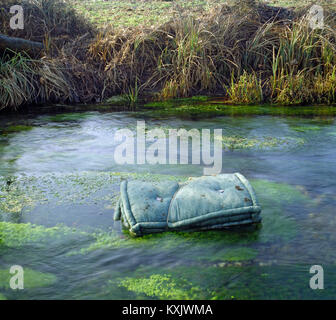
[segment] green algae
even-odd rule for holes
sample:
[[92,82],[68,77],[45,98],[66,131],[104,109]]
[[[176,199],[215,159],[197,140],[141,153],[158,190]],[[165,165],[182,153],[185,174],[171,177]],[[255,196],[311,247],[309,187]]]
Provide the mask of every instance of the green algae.
[[[258,238],[258,232],[254,228],[245,232],[241,230],[235,232],[233,231],[213,231],[191,232],[169,232],[152,234],[134,238],[125,231],[123,236],[114,231],[110,232],[103,232],[103,231],[90,234],[95,239],[89,246],[82,248],[78,251],[75,251],[71,254],[86,254],[92,251],[123,248],[139,248],[146,249],[152,252],[162,252],[162,250],[170,251],[183,250],[187,249],[191,251],[196,248],[203,248],[208,250],[215,249],[218,245],[220,243],[224,245],[235,244],[245,244],[254,243]],[[247,248],[241,251],[239,256],[239,251],[232,249],[233,250],[226,255],[233,260],[230,261],[238,261],[234,259],[251,257],[254,253],[253,248],[249,253]],[[193,259],[198,259],[197,257],[193,257]]]
[[[220,242],[224,245],[236,244],[241,245],[271,241],[278,238],[288,240],[296,235],[296,223],[275,206],[306,200],[306,196],[295,186],[263,180],[251,180],[263,207],[262,215],[263,219],[262,228],[248,228],[231,231],[185,232],[171,232],[149,235],[139,238],[133,238],[127,234],[121,235],[114,231],[110,232],[99,230],[89,233],[62,226],[50,228],[28,224],[14,224],[2,222],[0,226],[0,233],[3,239],[2,243],[7,246],[21,246],[27,243],[50,237],[59,237],[65,234],[84,235],[93,240],[88,246],[74,251],[70,254],[85,254],[96,250],[122,248],[145,247],[160,250],[173,250],[177,248],[194,247],[193,246],[211,248]],[[12,207],[20,209],[35,202],[44,203],[51,193],[57,200],[58,205],[66,203],[87,203],[102,201],[106,202],[106,210],[111,210],[117,199],[119,191],[119,183],[124,179],[149,181],[159,183],[164,180],[185,181],[188,177],[181,177],[165,175],[160,175],[125,173],[97,173],[87,172],[79,174],[51,175],[40,177],[21,177],[14,180],[5,202],[7,207],[11,204],[10,199],[16,199]],[[109,195],[101,195],[98,191],[109,189]],[[19,186],[25,186],[18,192]],[[69,193],[69,188],[75,192]],[[17,196],[20,194],[24,195],[24,197]],[[2,211],[6,210],[2,205]],[[63,188],[66,183],[67,188]]]
[[178,283],[168,274],[153,274],[148,277],[138,278],[134,278],[128,277],[120,280],[119,286],[124,287],[128,290],[133,292],[137,294],[144,294],[149,297],[156,297],[160,299],[167,300],[172,299],[181,300],[189,300],[196,299],[198,295],[199,288],[191,286],[193,285],[182,279],[179,280]]
[[[299,187],[293,186],[283,183],[279,183],[263,180],[252,180],[251,182],[256,191],[263,209],[262,214],[262,222],[261,226],[255,226],[239,228],[232,230],[205,231],[199,232],[169,232],[146,235],[142,237],[135,238],[128,234],[127,230],[123,230],[125,235],[121,236],[115,232],[99,232],[94,234],[95,241],[86,248],[83,248],[78,252],[84,254],[95,250],[119,248],[137,248],[135,247],[148,248],[151,250],[175,250],[180,249],[193,250],[193,248],[206,248],[205,252],[209,252],[209,254],[204,256],[205,261],[211,259],[211,255],[218,251],[211,250],[220,244],[224,246],[254,244],[272,242],[281,240],[288,241],[292,239],[297,235],[298,229],[297,221],[286,214],[283,206],[293,203],[298,203],[307,201],[307,197]],[[240,248],[236,248],[225,257],[230,261],[246,260],[249,256],[253,257],[256,253],[254,249],[246,248],[239,253]]]
[[85,254],[95,250],[122,247],[118,243],[118,236],[115,232],[111,233],[105,232],[91,232],[83,231],[79,229],[73,228],[60,224],[53,227],[46,227],[39,225],[27,223],[0,222],[0,248],[20,248],[32,244],[44,247],[49,244],[55,243],[56,240],[63,241],[64,239],[75,240],[84,239],[91,244],[87,247],[76,250],[72,250],[67,253],[68,256],[79,254]]
[[27,213],[38,205],[54,202],[58,205],[69,203],[83,204],[88,205],[103,202],[107,210],[110,210],[116,203],[119,192],[119,185],[122,180],[139,180],[157,182],[164,180],[181,181],[185,181],[188,177],[142,173],[144,174],[113,172],[80,172],[82,173],[48,174],[41,176],[17,176],[12,178],[10,185],[8,185],[8,178],[0,177],[0,219],[2,214],[7,214],[20,213],[24,208]]
[[273,206],[280,205],[285,205],[291,203],[305,202],[311,200],[303,191],[302,187],[290,185],[285,183],[271,181],[259,179],[251,179],[250,182],[255,190],[259,199],[261,203],[265,202],[268,204],[273,203]]
[[273,242],[277,240],[289,241],[295,237],[298,233],[298,225],[296,221],[292,218],[287,216],[282,210],[278,209],[265,209],[262,214],[263,221],[262,222],[262,227],[261,231],[259,235],[259,242]]
[[319,126],[294,126],[296,127],[292,127],[292,129],[298,132],[304,132],[313,131],[317,131],[321,130],[321,127]]
[[50,116],[46,119],[47,121],[56,122],[64,122],[73,121],[84,120],[92,116],[92,112],[74,112],[72,113],[63,113]]
[[138,115],[150,116],[155,118],[166,117],[177,117],[189,119],[199,119],[210,118],[219,116],[244,117],[267,115],[276,116],[295,117],[302,116],[311,117],[315,116],[334,117],[336,114],[336,108],[331,106],[318,106],[320,107],[306,106],[292,107],[264,105],[260,106],[247,105],[225,105],[219,100],[213,100],[205,103],[191,104],[184,103],[184,104],[170,102],[165,104],[161,104],[147,105],[147,108],[152,107],[146,113],[139,111]]
[[0,249],[7,248],[21,248],[28,245],[35,245],[43,248],[58,241],[62,241],[66,240],[79,242],[77,241],[81,239],[85,240],[85,243],[89,243],[88,246],[78,249],[69,250],[65,255],[70,256],[81,254],[86,254],[93,251],[103,249],[114,249],[122,247],[120,243],[121,240],[117,233],[104,232],[100,230],[96,232],[88,232],[75,228],[71,228],[67,226],[60,224],[53,227],[45,227],[45,226],[27,223],[0,222]]
[[38,192],[36,187],[32,186],[28,186],[29,183],[23,179],[18,178],[20,177],[0,177],[0,218],[2,214],[10,213],[9,214],[21,213],[24,208],[31,209],[34,207],[37,198],[41,199],[42,194]]
[[33,126],[23,125],[14,125],[6,127],[4,129],[0,129],[0,134],[4,134],[4,135],[8,134],[21,132],[28,131],[32,130],[34,128]]
[[[206,246],[210,247],[220,243],[224,245],[238,244],[240,245],[258,243],[263,243],[278,240],[288,241],[296,236],[298,227],[296,221],[285,213],[284,207],[292,203],[296,204],[301,203],[303,204],[309,200],[308,196],[302,192],[302,188],[283,183],[278,183],[265,180],[251,180],[251,183],[255,189],[263,210],[261,215],[263,220],[262,221],[261,227],[250,227],[233,230],[194,232],[170,232],[159,234],[146,235],[140,238],[133,238],[126,234],[124,239],[117,238],[118,246],[129,246],[133,247],[139,245],[143,246],[148,245],[151,247],[155,246],[168,249],[182,247]],[[108,247],[113,247],[114,241],[112,237],[102,236],[100,243]]]
[[78,250],[74,250],[69,253],[68,255],[86,254],[97,250],[104,250],[121,248],[130,247],[130,244],[125,243],[124,238],[122,237],[114,231],[112,232],[107,232],[102,231],[98,232],[94,232],[89,235],[93,238],[93,240],[90,245],[89,245]]
[[20,186],[16,185],[14,180],[10,180],[9,178],[5,179],[0,179],[0,213],[19,213],[24,209],[22,208],[28,207],[33,208],[34,200],[26,193],[21,190]]
[[256,258],[259,252],[255,249],[247,247],[240,247],[238,248],[224,248],[221,250],[219,250],[212,254],[208,256],[208,255],[200,257],[199,256],[199,260],[205,260],[211,262],[230,262],[245,261],[252,260]]
[[[27,268],[23,267],[24,273],[24,288],[27,289],[37,288],[50,286],[51,285],[55,283],[57,279],[56,276],[50,273],[45,273],[37,271]],[[9,268],[7,269],[0,269],[0,288],[6,289],[10,289],[10,280],[13,275],[9,273]]]
[[[233,230],[194,232],[169,232],[158,234],[147,235],[140,238],[134,238],[126,233],[121,234],[116,231],[105,231],[98,229],[93,232],[86,232],[61,225],[51,228],[29,224],[18,224],[6,222],[0,222],[0,237],[3,245],[11,247],[21,246],[31,242],[37,242],[42,239],[59,238],[65,235],[84,236],[91,240],[87,246],[74,250],[69,254],[85,254],[98,250],[106,250],[120,248],[132,248],[139,247],[154,250],[170,250],[198,247],[202,247],[214,252],[211,248],[215,248],[217,244],[228,245],[242,245],[269,242],[277,239],[290,240],[296,235],[297,223],[282,211],[282,206],[291,203],[305,202],[307,198],[300,188],[281,183],[272,182],[264,180],[251,180],[252,184],[255,188],[263,209],[262,216],[263,220],[262,227],[250,227]],[[25,176],[14,179],[10,189],[6,191],[6,184],[4,180],[4,188],[0,202],[2,212],[8,210],[12,198],[15,205],[10,207],[17,208],[10,211],[12,215],[24,207],[56,201],[56,205],[64,205],[64,203],[88,204],[101,202],[106,211],[111,211],[118,198],[120,182],[124,179],[149,181],[159,183],[164,180],[171,180],[179,182],[185,181],[188,177],[178,176],[124,173],[97,173],[87,172],[78,174],[71,174],[47,175],[39,177]],[[102,194],[102,190],[109,191]],[[235,258],[234,253],[230,259]],[[68,190],[72,190],[71,194]]]
[[4,296],[4,295],[0,293],[0,301],[3,301],[8,299]]
[[[309,265],[295,265],[289,266],[273,265],[275,266],[259,267],[255,266],[222,268],[222,272],[219,272],[218,278],[227,279],[226,283],[222,280],[217,287],[211,288],[211,299],[222,300],[234,299],[243,300],[251,300],[270,299],[285,300],[289,299],[294,300],[301,300],[303,296],[306,299],[333,299],[336,291],[334,285],[330,286],[327,291],[321,290],[311,290],[309,286],[309,277],[306,277],[310,267]],[[209,274],[213,273],[213,277],[216,278],[215,272],[219,270],[208,270]],[[335,272],[335,268],[332,266],[333,272]]]
[[181,247],[179,248],[207,247],[222,244],[238,244],[243,245],[253,243],[257,241],[259,237],[259,226],[248,226],[229,230],[225,230],[190,232],[168,232],[148,234],[141,237],[134,237],[129,234],[128,230],[123,230],[123,235],[121,236],[116,234],[115,231],[106,233],[104,232],[94,234],[96,241],[90,248],[109,247],[145,247],[153,249],[166,250],[172,250]]
[[295,237],[298,232],[298,225],[296,220],[286,214],[286,206],[291,205],[296,205],[300,204],[303,206],[311,201],[307,194],[304,193],[302,187],[290,185],[285,183],[280,183],[272,181],[251,179],[250,181],[258,197],[259,202],[262,208],[262,228],[258,239],[262,242],[267,242],[276,239],[281,239],[287,241]]
[[[280,265],[262,266],[252,265],[248,266],[204,267],[194,266],[178,266],[171,268],[163,267],[141,266],[132,272],[132,277],[119,278],[116,280],[110,280],[108,285],[110,290],[117,285],[124,287],[131,292],[129,294],[134,294],[136,299],[178,299],[235,300],[275,299],[279,300],[286,299],[302,299],[303,296],[309,299],[318,299],[329,298],[334,299],[336,291],[336,285],[331,285],[324,290],[311,290],[309,287],[309,265],[300,265],[284,266]],[[327,266],[328,272],[331,276],[330,283],[335,279],[335,266]],[[158,286],[161,290],[156,290]]]
[[209,100],[209,97],[205,96],[194,96],[190,98],[185,98],[171,99],[163,101],[156,101],[150,102],[144,105],[143,108],[147,109],[148,108],[164,108],[177,106],[186,104],[190,104],[191,105],[196,104],[203,103]]
[[270,149],[282,147],[285,147],[304,144],[304,139],[286,137],[280,138],[270,136],[262,137],[244,137],[235,135],[237,136],[222,136],[223,147],[231,150],[240,149]]
[[83,234],[75,229],[71,228],[61,225],[49,228],[42,226],[29,223],[20,223],[4,222],[0,222],[0,247],[3,246],[8,247],[17,248],[21,247],[30,243],[45,241],[59,239],[67,235],[71,235],[76,234]]
[[[87,254],[96,250],[131,249],[139,248],[146,250],[152,254],[164,250],[168,252],[176,252],[176,254],[184,254],[185,250],[190,250],[190,260],[196,260],[217,261],[242,261],[254,259],[258,253],[257,250],[248,247],[242,248],[230,248],[219,250],[218,246],[236,245],[256,243],[265,236],[260,237],[257,230],[246,232],[221,231],[197,232],[196,233],[180,232],[176,233],[172,232],[150,235],[139,238],[135,238],[126,235],[122,235],[115,231],[109,232],[100,231],[92,232],[87,232],[61,225],[49,228],[28,223],[22,223],[18,224],[7,222],[0,222],[0,247],[20,248],[29,244],[33,244],[45,246],[47,243],[72,237],[76,239],[83,236],[88,244],[82,248],[69,251],[67,255]],[[271,233],[276,235],[277,225],[271,217],[273,223]],[[198,252],[201,248],[206,254],[201,256],[193,255],[193,251]],[[287,226],[287,231],[292,229]],[[269,241],[269,236],[265,238]]]
[[[219,244],[227,245],[238,244],[240,245],[258,243],[263,243],[278,240],[288,241],[297,235],[297,222],[292,218],[286,215],[282,207],[291,203],[304,203],[308,199],[299,187],[290,185],[283,183],[279,183],[263,180],[252,180],[251,182],[256,191],[263,209],[262,214],[263,221],[261,227],[254,227],[240,228],[233,230],[194,232],[169,232],[156,234],[146,235],[140,238],[134,238],[126,233],[124,239],[111,234],[102,233],[97,237],[97,241],[88,250],[100,248],[147,246],[151,248],[157,247],[163,249],[203,247],[210,248]],[[254,253],[253,249],[245,248],[252,256]],[[232,259],[234,259],[235,255],[233,250]]]
[[[220,139],[224,148],[232,150],[241,149],[254,149],[265,150],[278,148],[285,147],[294,147],[305,144],[305,140],[301,138],[297,137],[293,137],[257,136],[251,136],[247,137],[240,135],[225,135],[225,134],[220,137],[216,137],[216,139]],[[145,136],[147,140],[147,135],[150,130],[157,129],[162,130],[166,136],[169,136],[171,130],[177,130],[181,129],[172,126],[166,125],[160,125],[159,127],[155,124],[146,124],[145,131]],[[130,125],[126,128],[136,131],[136,125]],[[192,138],[195,133],[193,132],[187,132]],[[215,135],[211,134],[211,139],[213,139]],[[196,130],[196,137],[199,137],[199,135]]]
[[[212,271],[204,270],[212,262],[208,260],[223,248],[238,249],[245,245],[258,251],[260,255],[250,264],[257,264],[276,258],[280,264],[283,258],[286,263],[291,264],[298,260],[303,261],[312,256],[315,249],[324,246],[320,241],[326,234],[326,220],[324,203],[319,212],[311,211],[320,216],[322,220],[313,220],[303,226],[300,213],[302,208],[302,217],[306,212],[306,205],[311,197],[302,187],[293,185],[287,191],[283,189],[279,192],[273,192],[278,186],[264,184],[259,181],[257,195],[263,209],[262,214],[263,221],[260,230],[236,232],[222,232],[172,233],[156,235],[143,239],[132,239],[126,234],[121,235],[117,232],[98,232],[90,241],[88,248],[86,241],[82,253],[88,256],[65,259],[62,252],[60,256],[47,259],[45,263],[59,263],[61,258],[65,260],[59,264],[58,271],[62,276],[62,266],[69,267],[74,260],[84,261],[83,268],[90,268],[92,264],[91,258],[120,256],[124,258],[137,255],[137,263],[147,264],[151,272],[133,274],[126,262],[120,263],[118,269],[123,270],[124,276],[149,279],[152,274],[168,276],[178,286],[181,275],[189,285],[183,287],[185,295],[197,298],[218,299],[301,298],[318,298],[318,293],[313,294],[304,289],[302,283],[308,287],[309,267],[304,272],[305,276],[300,276],[300,271],[293,268],[284,268],[274,265],[270,268],[266,267],[251,267],[249,262],[241,268],[233,268],[231,263],[222,264],[212,263],[219,266]],[[31,187],[28,176],[13,182],[8,192],[15,198],[13,189],[17,184],[21,190],[21,183],[28,184],[23,188],[31,191],[24,209],[31,208],[30,202],[45,204],[44,198],[50,203],[54,204],[52,196],[58,199],[58,204],[71,203],[89,204],[95,201],[107,201],[98,205],[106,207],[112,217],[113,203],[118,194],[119,182],[123,179],[142,179],[141,175],[114,174],[112,179],[105,174],[99,175],[96,182],[94,173],[70,175],[66,174],[49,175],[50,181],[44,181],[44,177],[35,177]],[[27,250],[27,255],[35,254],[34,263],[42,262],[42,257],[38,260],[37,255],[48,249],[40,250],[29,246],[20,250],[12,249],[8,251],[12,258]],[[91,279],[91,297],[95,298],[99,293],[102,298],[108,297],[101,293],[101,278],[95,275]],[[270,176],[268,167],[254,170],[254,163],[243,163],[242,170]],[[158,270],[156,265],[177,265],[186,264],[185,272],[180,274],[168,269]],[[114,297],[119,298],[127,294],[126,298],[134,298],[133,291],[126,292],[126,286],[114,290]],[[71,250],[81,250],[83,243],[64,246],[64,255]],[[310,236],[312,228],[317,237],[314,249],[312,249]],[[34,216],[27,214],[25,209],[22,221],[34,221]],[[272,179],[280,181],[279,168],[275,168]],[[298,202],[291,194],[293,190],[300,193]],[[105,187],[111,196],[99,194]],[[188,290],[194,287],[199,289],[193,294],[188,294]],[[156,176],[157,181],[166,180],[167,176]],[[145,293],[137,292],[136,297],[148,297]],[[202,270],[207,281],[198,281],[197,277],[203,277]],[[68,282],[75,283],[76,279],[69,276]],[[309,240],[300,238],[305,231]],[[292,248],[298,243],[300,248],[296,251]],[[96,271],[91,268],[87,273],[91,275]],[[50,224],[46,213],[46,219],[41,222]],[[330,249],[321,252],[323,258]],[[114,278],[116,274],[111,272],[109,278]],[[325,261],[331,261],[333,257],[326,257]],[[64,210],[56,207],[55,213]],[[273,272],[277,272],[283,275],[277,277]],[[68,191],[74,188],[76,195]],[[253,278],[262,278],[265,282],[259,281]],[[104,266],[99,272],[109,269]],[[53,250],[57,246],[46,246]],[[163,257],[161,262],[155,256]],[[192,276],[188,277],[187,272],[192,272]],[[282,243],[293,239],[292,243]],[[34,264],[26,263],[34,269]],[[8,298],[13,297],[4,291]],[[116,252],[99,250],[116,250]],[[68,180],[73,181],[68,186]],[[297,251],[297,257],[292,253]],[[202,259],[196,261],[193,257]],[[144,179],[151,179],[150,175]],[[327,290],[325,296],[330,295]],[[58,292],[59,297],[64,295]],[[269,296],[265,295],[268,290]]]

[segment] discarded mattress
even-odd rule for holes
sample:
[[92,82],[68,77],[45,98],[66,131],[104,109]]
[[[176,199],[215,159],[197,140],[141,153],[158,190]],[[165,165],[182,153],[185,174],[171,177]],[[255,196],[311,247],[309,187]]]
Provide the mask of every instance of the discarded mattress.
[[218,229],[242,225],[257,223],[261,221],[260,214],[261,210],[254,191],[248,180],[242,174],[237,173],[233,174],[222,174],[215,176],[205,176],[197,178],[192,178],[182,184],[172,181],[154,183],[139,181],[122,181],[120,188],[121,193],[114,214],[114,220],[121,220],[124,227],[128,229],[134,236],[166,231],[189,231]]

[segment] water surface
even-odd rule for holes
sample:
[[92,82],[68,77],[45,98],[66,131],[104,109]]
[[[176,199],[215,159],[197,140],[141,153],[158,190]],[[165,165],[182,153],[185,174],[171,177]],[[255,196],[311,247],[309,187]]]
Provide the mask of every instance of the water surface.
[[[237,107],[226,107],[225,112],[203,112],[198,108],[191,113],[177,111],[195,107],[181,104],[175,110],[148,108],[139,112],[82,111],[77,113],[9,115],[0,118],[0,295],[9,299],[253,299],[334,299],[336,292],[335,210],[336,200],[336,139],[335,110],[331,108],[278,110],[271,107],[253,107],[254,112],[237,112]],[[122,128],[134,130],[138,120],[145,120],[148,130],[155,128],[223,129],[223,173],[239,172],[246,176],[254,186],[262,208],[263,224],[257,228],[247,228],[242,230],[195,233],[169,233],[134,239],[122,232],[120,222],[113,222],[113,209],[122,179],[138,179],[159,182],[166,179],[183,181],[189,177],[203,175],[203,166],[196,165],[117,165],[113,156],[117,144],[114,140],[115,131]],[[14,291],[8,288],[7,278],[9,267],[14,264],[22,265],[27,271],[26,290]],[[309,289],[310,267],[315,264],[322,265],[325,271],[325,290],[314,290]]]

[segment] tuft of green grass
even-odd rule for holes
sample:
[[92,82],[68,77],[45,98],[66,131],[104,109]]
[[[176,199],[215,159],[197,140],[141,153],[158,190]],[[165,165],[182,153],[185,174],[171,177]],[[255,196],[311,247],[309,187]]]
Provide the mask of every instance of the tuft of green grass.
[[71,89],[64,75],[54,63],[41,60],[34,60],[21,53],[0,56],[0,110],[7,107],[17,108],[22,105],[35,102],[38,100],[41,102],[46,102],[54,100],[64,100],[71,99]]
[[235,81],[233,76],[232,78],[231,85],[227,90],[227,94],[229,98],[229,103],[250,104],[261,104],[263,101],[263,90],[261,80],[257,78],[256,74],[248,74],[245,70],[242,76],[240,76],[238,81]]

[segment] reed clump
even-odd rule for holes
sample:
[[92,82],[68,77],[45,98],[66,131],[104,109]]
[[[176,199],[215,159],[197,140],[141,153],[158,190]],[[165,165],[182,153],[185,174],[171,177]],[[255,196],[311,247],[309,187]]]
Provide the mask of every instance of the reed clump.
[[[87,22],[83,17],[79,16],[67,2],[60,0],[8,0],[0,2],[0,21],[1,33],[11,37],[16,37],[44,43],[44,51],[34,56],[30,56],[24,52],[14,52],[10,50],[0,51],[0,110],[7,107],[14,108],[29,104],[58,103],[94,102],[101,101],[101,94],[104,85],[101,75],[87,59],[88,47],[97,33],[96,28]],[[24,29],[10,29],[10,8],[14,5],[22,5],[24,14]]]
[[64,75],[60,70],[59,66],[51,62],[33,60],[20,54],[16,54],[9,58],[5,58],[0,59],[0,72],[1,76],[0,83],[0,89],[1,103],[7,106],[17,107],[25,103],[52,102],[71,100],[71,90],[67,87],[67,83],[64,79]]
[[[90,26],[73,12],[70,19],[70,26],[65,25],[65,39],[60,31],[37,31],[30,39],[38,40],[45,39],[47,35],[50,42],[55,44],[50,52],[46,52],[43,59],[23,62],[28,64],[30,69],[24,68],[22,64],[13,64],[12,58],[8,60],[3,59],[1,63],[7,67],[1,67],[0,76],[7,83],[6,91],[1,89],[1,96],[6,94],[7,99],[2,99],[2,107],[14,107],[24,103],[52,101],[75,102],[99,102],[113,95],[124,94],[132,104],[142,97],[149,97],[160,100],[197,95],[221,95],[227,98],[228,103],[239,103],[250,104],[267,103],[282,104],[335,103],[336,77],[336,10],[329,4],[324,11],[324,27],[320,29],[312,29],[310,24],[309,7],[296,9],[275,8],[256,1],[249,1],[248,6],[242,7],[237,4],[231,6],[225,5],[202,16],[176,16],[163,25],[152,28],[136,28],[118,29],[110,27],[98,30]],[[8,85],[10,74],[6,69],[11,64],[11,73],[24,74],[23,79],[14,81],[16,85]],[[50,4],[61,0],[28,0],[32,5],[37,2]],[[41,79],[49,79],[43,82],[47,87],[39,90]],[[26,36],[35,29],[32,25],[31,31],[24,31]],[[42,70],[48,70],[47,75],[42,74]],[[54,18],[48,18],[51,24]]]

